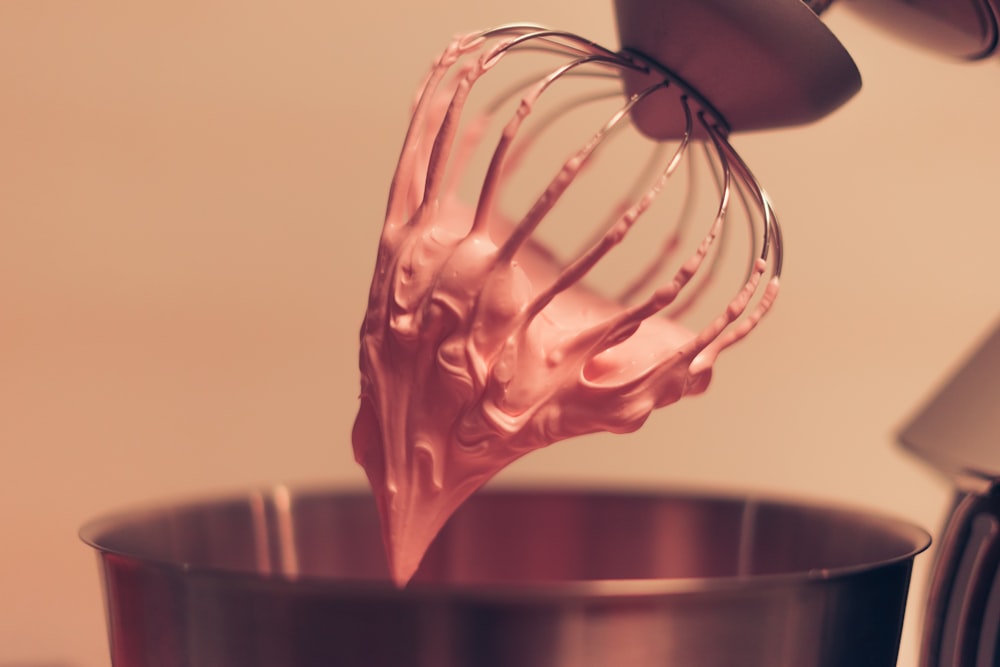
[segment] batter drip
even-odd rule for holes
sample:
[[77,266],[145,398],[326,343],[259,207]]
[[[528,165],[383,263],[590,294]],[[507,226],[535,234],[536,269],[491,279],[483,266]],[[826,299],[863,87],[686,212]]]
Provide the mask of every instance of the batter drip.
[[[573,261],[559,262],[532,234],[606,137],[645,96],[675,85],[634,58],[618,55],[578,38],[534,27],[512,27],[457,38],[435,62],[420,91],[393,181],[360,341],[361,397],[352,437],[356,459],[366,471],[378,504],[392,578],[402,587],[413,575],[428,545],[455,509],[472,493],[516,458],[558,441],[595,431],[630,432],[641,426],[653,410],[706,389],[718,354],[747,335],[771,306],[778,291],[776,226],[766,197],[726,141],[724,126],[691,96],[680,94],[685,134],[675,154],[658,178],[619,214],[611,226]],[[721,205],[697,249],[643,299],[628,303],[601,296],[580,281],[629,231],[660,191],[695,137],[719,152]],[[542,92],[574,67],[596,64],[614,70],[649,71],[651,87],[633,98],[564,165],[523,218],[511,219],[495,203],[496,193],[515,166],[511,146]],[[566,52],[566,64],[523,88],[520,104],[498,140],[475,207],[460,200],[450,173],[461,173],[491,111],[458,128],[472,85],[516,49],[539,47]],[[748,268],[746,280],[719,315],[695,332],[662,315],[703,266],[726,222],[732,193],[761,213],[766,240]]]

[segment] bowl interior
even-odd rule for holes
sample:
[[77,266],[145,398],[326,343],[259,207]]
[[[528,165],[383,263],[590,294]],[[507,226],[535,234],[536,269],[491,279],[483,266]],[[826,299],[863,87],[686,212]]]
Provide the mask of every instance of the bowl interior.
[[[457,512],[430,549],[414,581],[421,584],[493,584],[626,580],[742,581],[774,577],[823,578],[913,557],[930,542],[926,533],[913,525],[880,516],[837,508],[743,497],[718,497],[679,493],[641,493],[550,490],[480,491]],[[132,512],[94,521],[81,529],[82,538],[100,551],[183,569],[257,574],[298,579],[332,581],[387,580],[387,571],[375,505],[369,494],[289,489],[283,486],[238,496]]]

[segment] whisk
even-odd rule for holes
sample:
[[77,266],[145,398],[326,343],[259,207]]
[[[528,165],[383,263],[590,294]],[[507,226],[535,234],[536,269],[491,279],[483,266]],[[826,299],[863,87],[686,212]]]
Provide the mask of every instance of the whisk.
[[[428,544],[458,505],[502,468],[530,451],[567,438],[597,431],[625,432],[637,429],[653,410],[706,389],[717,355],[749,334],[774,303],[782,261],[782,237],[769,197],[728,141],[731,123],[706,97],[671,70],[635,50],[615,52],[574,34],[530,25],[511,25],[456,38],[435,62],[420,89],[391,188],[361,340],[362,402],[353,433],[354,453],[370,479],[381,514],[392,576],[401,585],[412,577]],[[606,220],[587,205],[547,241],[542,235],[555,209],[583,183],[584,177],[624,133],[653,144],[652,170],[614,161],[612,173],[630,172],[626,197],[612,201]],[[535,157],[552,154],[544,142],[573,112],[601,99],[612,105],[586,139],[561,156],[552,176],[520,214],[511,215],[502,200],[518,188],[517,179],[532,168]],[[641,244],[652,250],[641,267],[628,259],[611,275],[621,283],[613,293],[593,277],[618,247],[641,226],[663,235]],[[735,230],[743,230],[746,260],[738,262],[739,279],[696,328],[677,322],[696,313],[723,280]],[[474,111],[471,93],[508,66],[516,71]],[[673,194],[674,178],[685,182],[668,217],[650,214],[661,195]],[[542,111],[556,90],[583,82],[584,95]],[[586,227],[584,217],[599,221],[596,231],[584,233],[582,248],[566,254],[569,232]],[[472,198],[463,202],[460,190],[472,174],[483,178]],[[708,180],[708,194],[690,185]],[[487,148],[477,170],[476,148]],[[494,125],[500,125],[494,142],[486,138]],[[611,84],[610,94],[595,92],[599,85]],[[602,179],[594,190],[609,190]]]

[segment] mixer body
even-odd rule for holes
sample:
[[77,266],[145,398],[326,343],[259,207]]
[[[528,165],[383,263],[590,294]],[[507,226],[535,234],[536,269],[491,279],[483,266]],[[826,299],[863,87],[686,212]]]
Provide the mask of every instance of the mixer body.
[[849,10],[882,29],[886,33],[939,55],[960,60],[979,60],[996,54],[1000,40],[1000,0],[836,0]]

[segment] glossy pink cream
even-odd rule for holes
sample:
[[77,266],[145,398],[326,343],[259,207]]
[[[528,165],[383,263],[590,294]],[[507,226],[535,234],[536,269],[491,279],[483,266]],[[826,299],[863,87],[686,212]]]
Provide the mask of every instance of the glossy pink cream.
[[[625,305],[597,294],[578,282],[609,247],[617,243],[648,204],[644,197],[623,213],[616,223],[576,260],[562,265],[532,239],[532,231],[590,156],[586,146],[570,159],[523,219],[508,219],[493,203],[494,193],[504,178],[509,145],[544,86],[529,89],[497,145],[476,207],[460,201],[444,170],[449,160],[459,164],[480,138],[477,121],[458,131],[458,119],[471,86],[504,56],[503,43],[464,63],[455,77],[444,76],[467,53],[483,47],[481,35],[456,39],[435,63],[420,92],[393,181],[360,341],[361,396],[352,436],[356,459],[365,469],[378,504],[391,574],[400,587],[412,577],[427,547],[450,515],[467,497],[516,458],[561,440],[596,431],[627,432],[639,428],[654,409],[706,390],[718,352],[744,337],[771,306],[778,289],[777,278],[765,279],[766,261],[756,259],[743,286],[719,316],[697,333],[660,315],[698,270],[719,230],[719,220],[697,249],[668,281],[637,304]],[[751,306],[759,287],[765,291]]]

